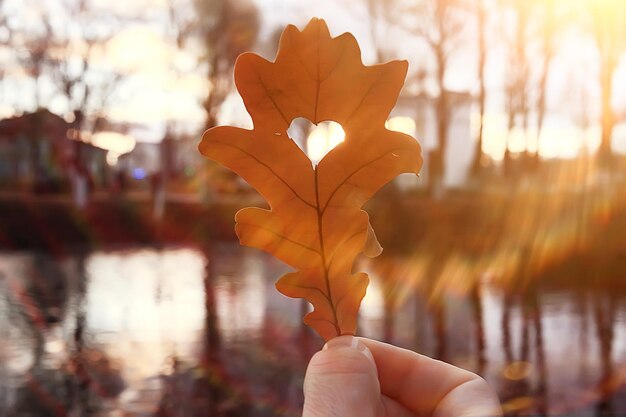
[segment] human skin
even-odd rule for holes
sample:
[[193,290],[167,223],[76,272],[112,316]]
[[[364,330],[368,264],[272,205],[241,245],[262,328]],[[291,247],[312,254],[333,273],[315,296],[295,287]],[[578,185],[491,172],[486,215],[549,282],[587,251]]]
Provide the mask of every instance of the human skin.
[[500,404],[495,393],[485,380],[470,372],[443,362],[398,347],[364,338],[342,336],[330,340],[321,351],[316,353],[309,363],[304,382],[305,399],[303,417],[497,417],[502,415]]

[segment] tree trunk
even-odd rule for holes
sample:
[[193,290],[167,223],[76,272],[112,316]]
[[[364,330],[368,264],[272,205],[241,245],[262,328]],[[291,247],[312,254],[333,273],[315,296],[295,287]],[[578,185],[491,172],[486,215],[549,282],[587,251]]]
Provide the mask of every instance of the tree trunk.
[[384,305],[383,330],[383,341],[387,343],[393,343],[395,336],[395,297],[392,295],[385,296]]
[[45,113],[38,109],[33,116],[33,128],[32,132],[27,139],[29,147],[29,156],[31,172],[31,191],[35,191],[35,185],[39,183],[42,177],[41,160],[41,141],[46,140],[44,137],[43,120]]
[[478,0],[477,20],[478,28],[478,69],[479,91],[478,102],[479,100],[479,118],[478,135],[472,165],[472,175],[476,176],[480,174],[482,168],[483,148],[484,124],[484,120],[486,96],[486,47],[485,36],[486,14],[484,0]]
[[608,292],[605,294],[600,294],[596,296],[595,312],[597,335],[600,347],[599,351],[600,355],[601,370],[601,374],[599,382],[598,391],[600,398],[597,404],[596,411],[598,416],[612,415],[613,407],[612,396],[614,392],[614,384],[612,355],[612,351],[614,335],[614,325],[616,309],[615,297],[612,293]]
[[549,38],[550,34],[546,33],[544,36],[544,61],[538,87],[539,89],[539,95],[537,103],[537,149],[534,156],[535,167],[538,166],[539,160],[539,151],[541,143],[541,135],[543,130],[547,104],[547,83],[554,52],[552,45],[552,40]]
[[439,191],[442,187],[446,169],[445,164],[447,145],[449,121],[448,100],[448,94],[444,84],[445,78],[445,70],[446,62],[445,53],[442,46],[436,50],[437,64],[437,81],[439,88],[439,95],[436,101],[437,133],[437,144],[438,146],[431,159],[431,180],[432,188],[435,193]]
[[535,163],[535,167],[538,166],[539,158],[539,152],[541,148],[541,140],[546,110],[546,101],[547,97],[546,93],[547,83],[547,69],[548,68],[544,67],[544,72],[542,73],[539,85],[539,95],[537,107],[537,148],[535,153],[533,157]]
[[547,387],[548,389],[548,382],[547,367],[543,335],[542,312],[543,311],[539,297],[537,288],[533,286],[531,294],[531,301],[533,322],[535,330],[535,349],[538,372],[538,383],[536,395],[539,403],[538,410],[540,415],[546,415],[549,408]]
[[203,416],[217,416],[222,395],[215,373],[219,366],[220,358],[221,338],[219,333],[216,301],[215,294],[215,276],[216,252],[209,242],[207,243],[204,252],[207,259],[206,274],[204,280],[205,302],[205,338],[202,365],[205,375],[201,382],[200,391],[201,401],[197,402],[200,406],[195,408],[195,413],[198,417]]
[[483,319],[482,294],[482,287],[480,282],[479,279],[473,287],[470,294],[472,310],[474,316],[476,348],[477,352],[477,369],[476,373],[480,375],[484,375],[487,363],[487,359],[485,354],[486,347],[484,326]]
[[613,157],[611,147],[612,133],[615,121],[613,109],[611,104],[612,98],[612,82],[614,67],[610,62],[605,62],[610,59],[604,57],[601,72],[601,94],[602,98],[601,107],[602,114],[601,119],[601,140],[600,147],[598,151],[598,156],[601,163],[610,167]]
[[428,303],[433,325],[433,329],[435,345],[434,350],[434,358],[445,361],[448,359],[447,333],[445,301],[445,292],[434,293],[438,282],[441,278],[441,275],[445,258],[444,252],[442,248],[435,249],[427,271],[428,289]]
[[511,153],[509,149],[510,139],[512,130],[515,125],[515,117],[514,100],[513,91],[509,92],[510,96],[508,98],[509,103],[507,111],[508,111],[508,116],[507,135],[505,140],[506,144],[503,159],[503,173],[506,178],[512,177],[513,172],[512,161]]
[[73,334],[73,348],[70,359],[74,369],[69,383],[70,387],[70,406],[72,411],[77,415],[87,417],[94,414],[95,410],[91,406],[89,398],[92,382],[87,369],[85,365],[87,358],[85,354],[85,329],[87,320],[86,313],[87,277],[85,270],[86,253],[80,253],[77,255],[78,263],[78,272],[74,305],[75,313],[75,326]]
[[447,343],[446,320],[445,299],[442,295],[437,297],[432,302],[432,307],[435,338],[436,345],[435,348],[435,358],[444,361],[448,361],[448,348]]
[[511,325],[510,320],[512,297],[510,294],[508,289],[504,289],[504,293],[503,300],[501,322],[502,344],[506,364],[513,362],[513,353],[511,343]]

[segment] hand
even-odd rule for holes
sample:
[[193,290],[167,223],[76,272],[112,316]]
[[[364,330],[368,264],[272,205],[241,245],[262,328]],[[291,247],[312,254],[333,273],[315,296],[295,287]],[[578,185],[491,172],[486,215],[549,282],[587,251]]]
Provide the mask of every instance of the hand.
[[348,336],[341,336],[329,341],[322,350],[314,355],[309,364],[304,381],[304,391],[305,397],[303,417],[488,417],[501,416],[502,412],[497,397],[486,381],[474,374],[451,365],[401,348],[367,339]]

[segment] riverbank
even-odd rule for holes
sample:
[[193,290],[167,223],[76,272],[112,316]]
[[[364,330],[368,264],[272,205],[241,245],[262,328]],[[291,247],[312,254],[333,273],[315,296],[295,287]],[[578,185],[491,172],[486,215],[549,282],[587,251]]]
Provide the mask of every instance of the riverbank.
[[[0,195],[0,250],[37,250],[53,252],[75,248],[93,249],[104,246],[116,246],[128,244],[157,245],[175,244],[202,245],[212,241],[235,241],[234,214],[241,208],[249,206],[265,206],[259,195],[225,195],[215,199],[211,204],[204,204],[194,195],[169,195],[161,217],[155,215],[154,202],[146,192],[114,197],[102,194],[92,197],[84,209],[77,209],[68,195]],[[403,193],[391,187],[383,190],[365,206],[378,236],[387,251],[396,253],[409,250],[424,239],[434,227],[440,230],[453,226],[447,236],[438,236],[457,240],[465,235],[464,242],[470,242],[476,228],[494,228],[500,222],[505,209],[505,199],[474,193],[450,193],[439,199],[433,199],[422,193]],[[485,205],[491,205],[492,210],[485,210]]]
[[54,253],[69,251],[77,248],[87,250],[105,246],[115,246],[131,244],[153,245],[174,244],[185,244],[190,245],[201,244],[209,240],[234,240],[233,217],[238,207],[232,204],[218,204],[207,207],[197,204],[181,202],[169,202],[161,219],[154,218],[152,201],[145,199],[111,198],[92,201],[83,209],[76,209],[69,198],[43,199],[32,198],[28,199],[0,199],[0,250],[38,250]]
[[[437,264],[426,275],[454,276],[447,268],[453,270],[462,264],[466,282],[484,278],[485,271],[504,280],[527,280],[531,278],[581,276],[581,271],[604,271],[600,275],[623,281],[626,263],[626,194],[621,184],[591,188],[540,188],[535,185],[512,187],[496,187],[450,191],[436,199],[420,191],[402,192],[392,187],[385,188],[366,205],[372,224],[385,251],[383,256],[418,256],[422,253],[430,253],[428,261]],[[82,210],[76,209],[68,197],[22,196],[18,198],[0,197],[0,250],[36,250],[59,255],[77,250],[91,250],[106,247],[145,245],[153,246],[180,245],[204,247],[218,241],[235,242],[234,215],[242,206],[263,206],[257,195],[228,195],[215,199],[211,205],[204,205],[191,196],[169,196],[161,218],[155,217],[154,204],[149,194],[131,195],[119,197],[97,196]],[[460,254],[451,260],[449,253]]]

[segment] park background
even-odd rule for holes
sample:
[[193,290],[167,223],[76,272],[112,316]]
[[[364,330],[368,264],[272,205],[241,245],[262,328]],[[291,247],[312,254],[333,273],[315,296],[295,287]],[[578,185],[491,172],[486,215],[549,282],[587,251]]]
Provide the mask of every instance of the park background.
[[[0,0],[0,416],[299,416],[306,363],[323,341],[300,322],[309,304],[281,296],[272,284],[287,268],[268,255],[237,245],[232,216],[240,207],[265,204],[259,196],[236,176],[201,158],[196,149],[203,130],[221,123],[248,128],[251,122],[233,85],[233,65],[239,53],[252,50],[272,61],[285,24],[303,27],[312,16],[324,18],[334,36],[351,31],[361,46],[365,65],[401,58],[410,61],[407,81],[387,126],[418,137],[426,160],[421,176],[403,176],[385,188],[366,206],[385,252],[378,259],[358,261],[372,279],[360,313],[358,333],[457,364],[482,375],[497,389],[507,415],[566,415],[595,416],[626,413],[626,2],[619,0],[321,0],[312,3],[294,0]],[[288,132],[315,163],[342,138],[341,127],[328,121],[317,126],[296,118]]]

